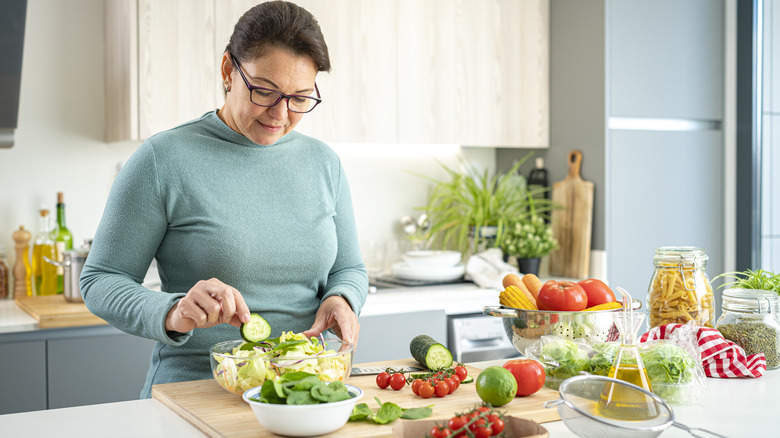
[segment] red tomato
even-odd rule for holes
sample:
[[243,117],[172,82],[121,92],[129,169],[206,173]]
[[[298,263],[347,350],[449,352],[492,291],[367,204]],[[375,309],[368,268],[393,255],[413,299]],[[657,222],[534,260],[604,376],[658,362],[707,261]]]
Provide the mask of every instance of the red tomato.
[[419,390],[419,396],[425,399],[430,398],[434,393],[434,389],[432,385],[428,382],[423,382],[420,386],[418,392]]
[[421,379],[416,379],[412,382],[411,387],[411,388],[413,392],[415,395],[419,395],[419,389],[423,382]]
[[434,426],[429,433],[433,438],[443,438],[447,437],[451,435],[451,431],[449,428],[442,426]]
[[446,383],[449,389],[448,395],[455,391],[456,388],[455,383],[454,383],[452,378],[447,377],[447,378],[444,379],[443,382]]
[[444,381],[440,381],[436,383],[435,388],[435,395],[438,397],[443,397],[449,394],[450,390],[449,385]]
[[390,374],[386,372],[382,372],[377,375],[376,380],[377,386],[383,389],[387,388],[390,384]]
[[488,438],[492,435],[492,431],[491,427],[483,425],[475,428],[471,430],[475,438]]
[[488,422],[491,426],[493,436],[500,434],[504,430],[505,426],[504,422],[499,416],[495,414],[488,415]]
[[588,297],[582,287],[576,283],[569,281],[561,281],[549,280],[542,286],[537,297],[537,304],[540,310],[565,311],[580,311],[586,309],[588,302]]
[[390,387],[394,390],[398,390],[402,389],[405,385],[406,384],[406,380],[405,376],[401,373],[394,373],[390,378]]
[[450,378],[448,378],[447,382],[450,386],[451,392],[453,392],[458,389],[460,385],[460,381],[457,375],[453,374]]
[[607,285],[600,280],[596,279],[588,279],[577,282],[585,291],[588,299],[587,307],[591,307],[602,304],[616,301],[614,293]]
[[465,430],[457,433],[456,432],[467,424],[470,419],[464,416],[456,416],[451,418],[448,422],[448,428],[457,434],[454,436],[461,436],[465,434]]
[[455,372],[460,379],[461,383],[468,376],[468,372],[466,368],[463,366],[456,366],[454,369]]
[[511,372],[517,382],[518,387],[516,396],[527,396],[536,393],[545,384],[545,372],[541,363],[531,359],[517,359],[508,361],[502,366]]

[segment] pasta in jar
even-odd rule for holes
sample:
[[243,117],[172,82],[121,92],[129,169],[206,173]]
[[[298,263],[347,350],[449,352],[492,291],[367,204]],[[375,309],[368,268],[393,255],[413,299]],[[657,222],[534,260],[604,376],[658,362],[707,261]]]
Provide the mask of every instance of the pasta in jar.
[[655,268],[648,291],[649,327],[654,327],[671,323],[679,323],[684,324],[692,320],[697,326],[713,327],[714,305],[714,296],[710,282],[705,272],[707,256],[702,249],[691,247],[662,247],[655,250],[654,263]]

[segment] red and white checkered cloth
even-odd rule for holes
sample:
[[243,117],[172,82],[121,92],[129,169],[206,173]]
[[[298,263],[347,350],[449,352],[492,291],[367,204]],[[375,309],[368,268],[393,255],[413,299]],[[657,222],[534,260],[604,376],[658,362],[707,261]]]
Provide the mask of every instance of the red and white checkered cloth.
[[[705,373],[709,377],[725,378],[742,377],[757,378],[763,376],[766,370],[766,360],[763,352],[746,356],[744,349],[731,341],[725,339],[717,329],[703,327],[698,327],[696,333],[698,344],[701,354],[701,360]],[[681,324],[666,324],[652,329],[640,337],[640,342],[658,339],[666,339],[673,331],[684,326]]]

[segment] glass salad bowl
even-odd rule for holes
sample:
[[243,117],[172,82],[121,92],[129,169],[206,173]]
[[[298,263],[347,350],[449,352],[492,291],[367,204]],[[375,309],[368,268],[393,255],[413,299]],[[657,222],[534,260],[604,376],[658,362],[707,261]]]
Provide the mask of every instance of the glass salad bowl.
[[276,338],[257,343],[249,343],[242,340],[225,341],[212,346],[210,350],[210,359],[212,374],[217,383],[227,391],[240,395],[251,388],[262,386],[264,380],[290,372],[301,371],[316,374],[324,381],[346,380],[350,374],[354,351],[354,345],[336,338],[307,338],[301,334],[287,332]]

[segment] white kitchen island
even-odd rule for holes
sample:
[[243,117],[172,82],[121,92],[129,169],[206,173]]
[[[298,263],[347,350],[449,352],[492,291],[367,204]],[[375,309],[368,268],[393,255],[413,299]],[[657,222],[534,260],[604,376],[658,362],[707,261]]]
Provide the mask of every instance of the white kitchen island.
[[[112,437],[183,438],[205,436],[185,420],[156,400],[150,399],[4,415],[0,416],[0,435],[4,437],[42,437],[55,436],[63,438]],[[780,437],[780,370],[766,372],[765,376],[758,379],[707,379],[709,394],[701,403],[689,406],[673,405],[678,422],[691,427],[703,427],[731,438]],[[576,437],[561,421],[542,424],[554,438]],[[686,431],[672,427],[662,433],[662,437],[690,437]],[[503,364],[503,360],[472,363],[477,368]]]

